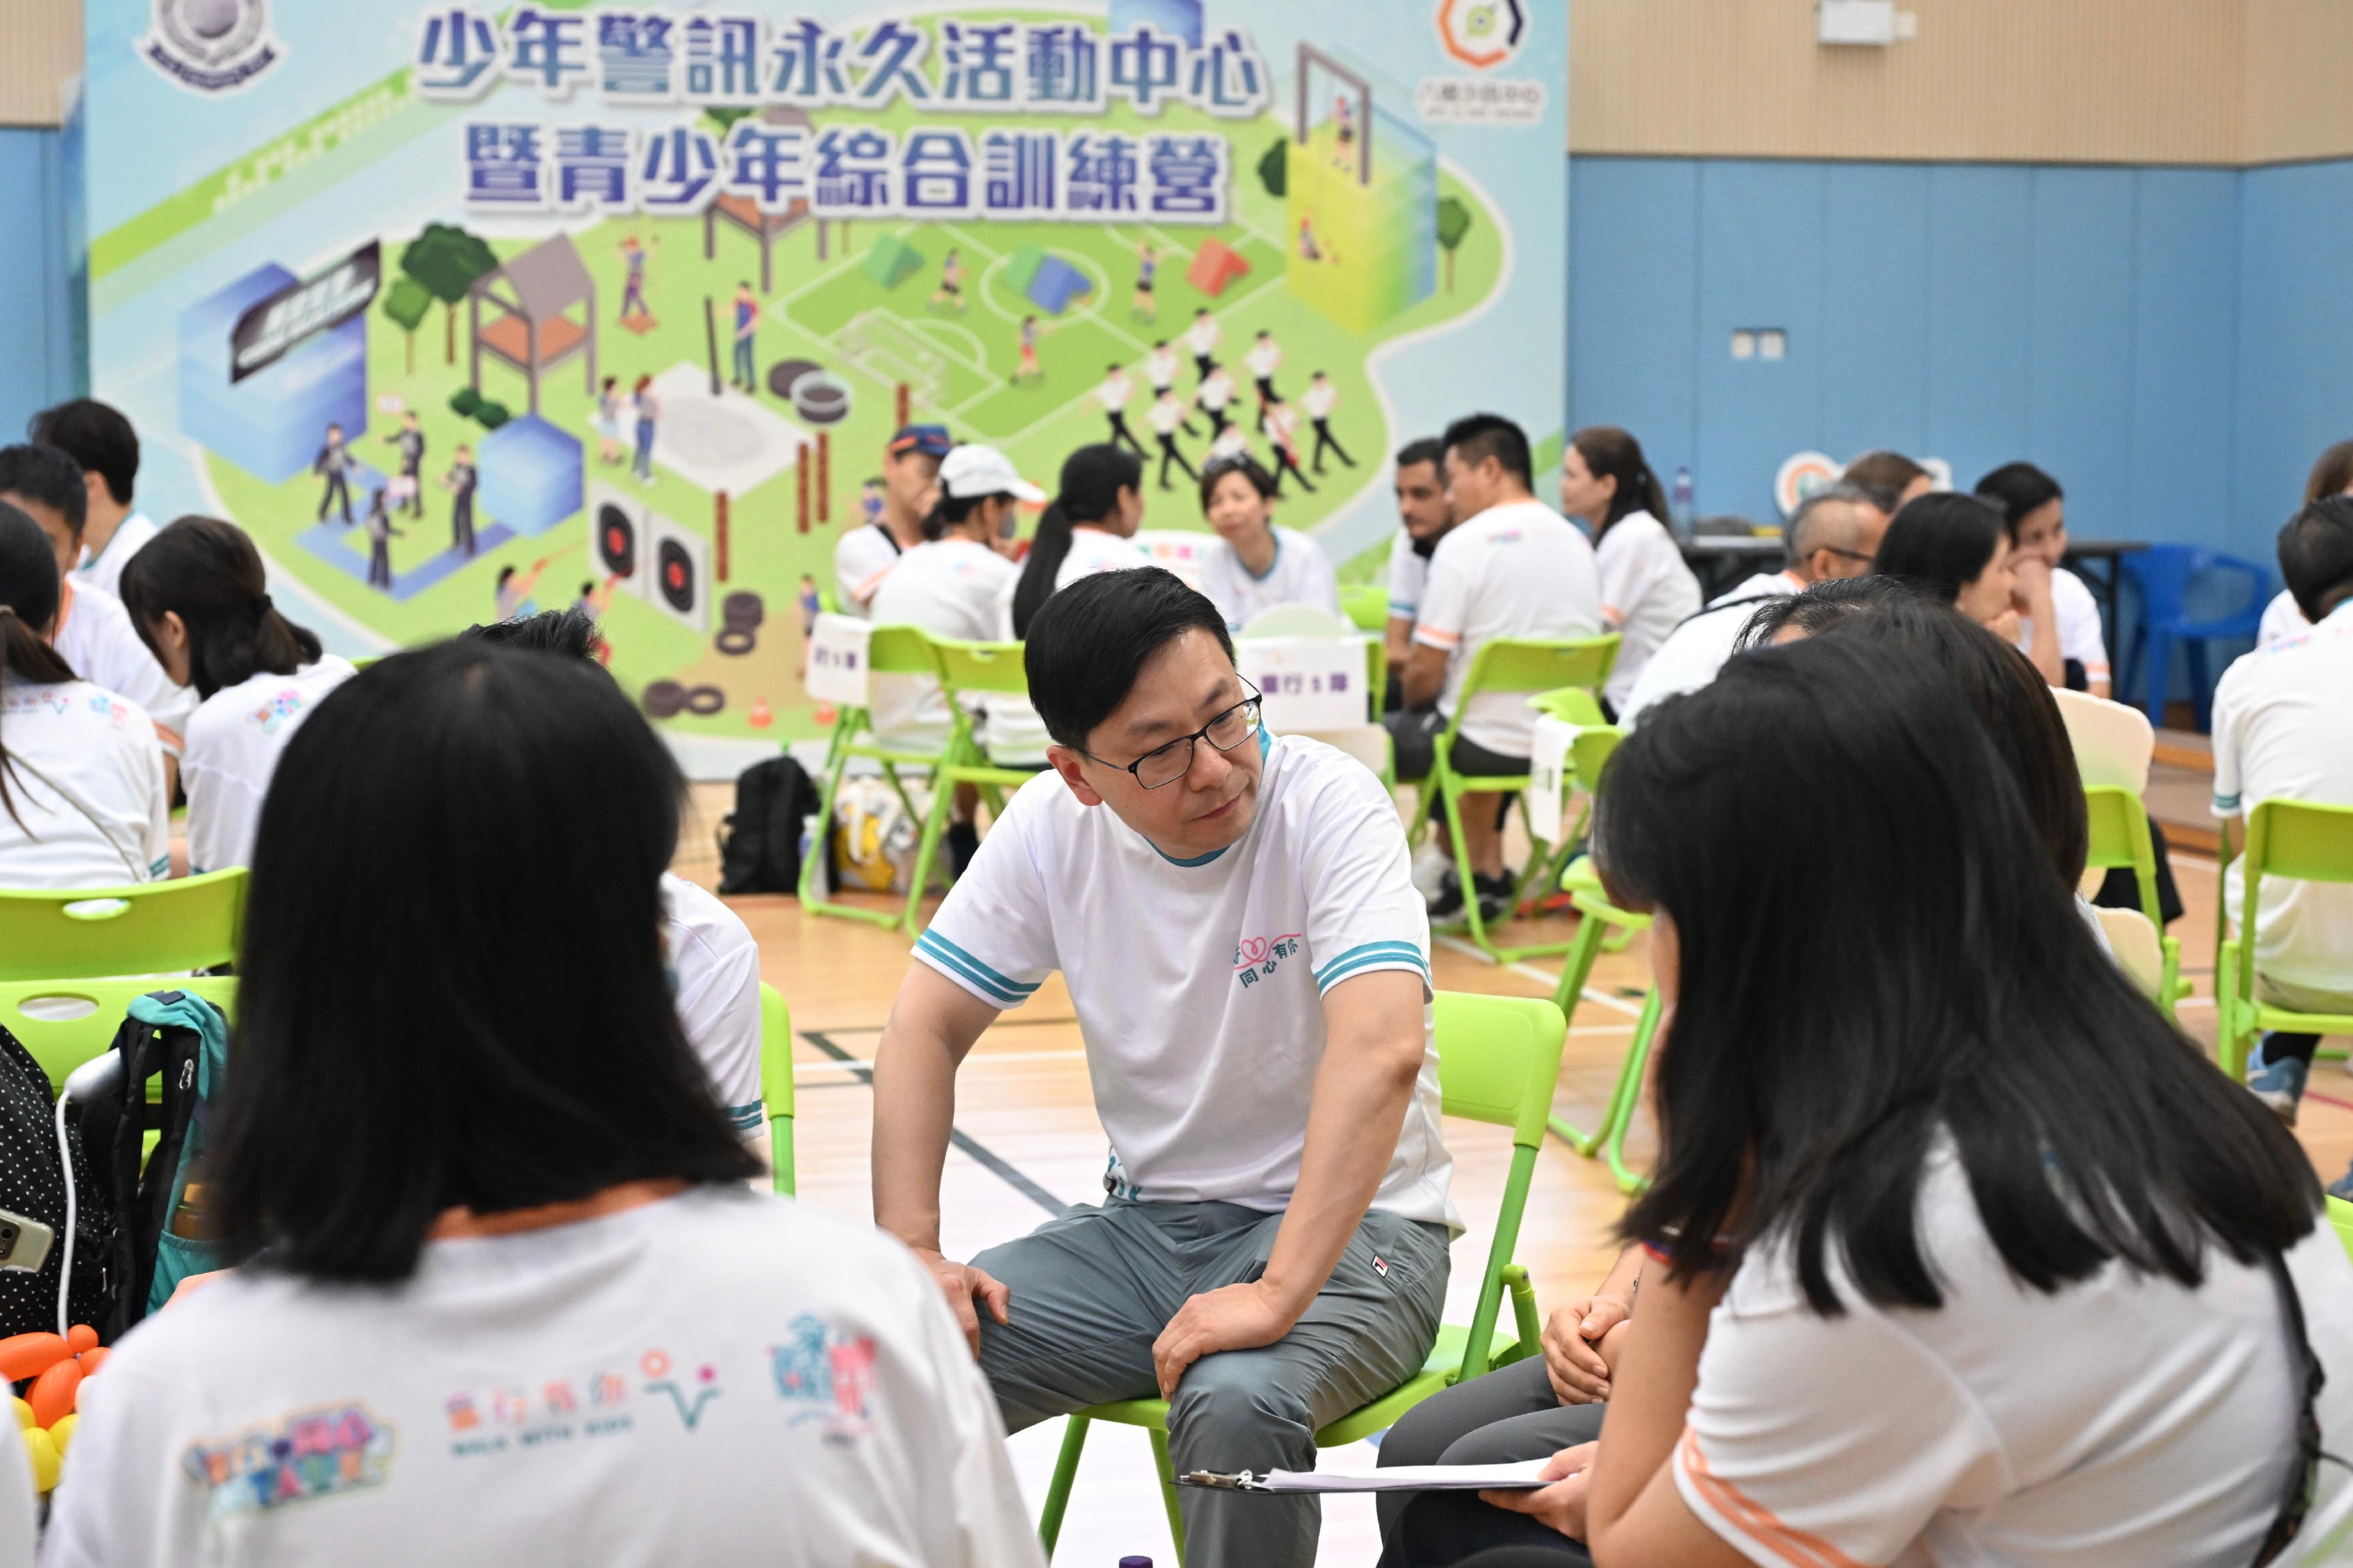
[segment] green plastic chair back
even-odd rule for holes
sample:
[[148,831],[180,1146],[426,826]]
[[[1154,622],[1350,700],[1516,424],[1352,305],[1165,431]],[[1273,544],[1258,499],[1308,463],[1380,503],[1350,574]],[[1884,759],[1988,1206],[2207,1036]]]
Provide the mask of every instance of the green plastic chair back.
[[[1514,1153],[1472,1323],[1444,1326],[1420,1373],[1396,1390],[1327,1426],[1315,1435],[1322,1447],[1342,1446],[1385,1429],[1419,1402],[1459,1381],[1536,1352],[1539,1321],[1524,1270],[1511,1261],[1558,1072],[1567,1024],[1559,1010],[1545,999],[1439,992],[1433,1009],[1441,1096],[1445,1113],[1512,1128]],[[1182,1561],[1183,1536],[1166,1434],[1168,1406],[1158,1399],[1137,1399],[1091,1407],[1071,1415],[1041,1514],[1040,1533],[1050,1559],[1090,1424],[1097,1419],[1149,1430],[1172,1531]],[[1493,1334],[1506,1289],[1513,1293],[1516,1340],[1504,1352],[1493,1352]]]
[[1596,690],[1607,681],[1621,643],[1617,633],[1574,639],[1494,639],[1481,646],[1474,656],[1462,689],[1465,707],[1471,695],[1487,692],[1547,693],[1558,688],[1579,687]]
[[61,1090],[65,1079],[75,1069],[108,1051],[132,1000],[150,992],[179,990],[208,999],[234,1018],[237,982],[233,977],[220,977],[21,981],[0,984],[0,1024],[24,1044],[49,1079],[53,1093]]
[[2253,994],[2257,917],[2262,879],[2267,876],[2334,883],[2353,882],[2353,805],[2326,805],[2272,798],[2257,804],[2248,816],[2242,870],[2243,882],[2236,937],[2217,936],[2216,992],[2221,1013],[2218,1044],[2219,1063],[2233,1079],[2243,1074],[2246,1051],[2254,1035],[2263,1030],[2285,1030],[2334,1035],[2353,1034],[2353,1014],[2306,1013],[2257,1002]]
[[110,889],[0,891],[0,982],[23,979],[73,979],[206,969],[235,961],[241,929],[248,873],[241,867],[198,876]]
[[1537,694],[1527,699],[1527,705],[1538,712],[1577,727],[1599,727],[1608,723],[1594,691],[1587,687],[1568,687]]
[[794,1132],[796,1111],[796,1087],[788,1005],[778,991],[765,983],[760,984],[762,1092],[771,1135],[773,1189],[787,1197],[797,1193]]
[[1388,592],[1385,584],[1350,584],[1340,589],[1341,606],[1347,618],[1360,630],[1377,633],[1384,632],[1388,616]]
[[1541,1146],[1567,1026],[1558,1008],[1534,999],[1440,991],[1434,1002],[1436,1037],[1439,1043],[1439,1078],[1443,1114],[1511,1128],[1515,1147],[1533,1149]]
[[900,625],[874,626],[869,641],[869,667],[871,674],[937,675],[937,662],[931,650],[931,644],[919,626]]
[[1018,642],[965,642],[933,637],[930,642],[943,683],[951,695],[965,691],[1027,696],[1024,645]]
[[2353,1203],[2329,1195],[2326,1200],[2328,1220],[2340,1243],[2346,1249],[2349,1257],[2353,1257]]

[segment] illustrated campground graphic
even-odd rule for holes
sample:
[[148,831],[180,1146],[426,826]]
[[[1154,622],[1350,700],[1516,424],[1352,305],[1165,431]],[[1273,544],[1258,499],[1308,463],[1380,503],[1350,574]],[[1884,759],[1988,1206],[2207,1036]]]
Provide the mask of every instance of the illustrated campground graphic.
[[[1047,489],[1072,447],[1121,435],[1145,455],[1148,529],[1202,528],[1193,486],[1213,425],[1193,399],[1209,376],[1230,379],[1235,426],[1271,468],[1266,397],[1324,411],[1322,444],[1296,419],[1304,480],[1286,484],[1279,521],[1319,533],[1340,560],[1378,551],[1392,529],[1386,454],[1471,406],[1493,406],[1556,437],[1565,216],[1558,93],[1566,40],[1532,30],[1515,3],[1403,5],[1377,22],[1339,0],[1286,5],[1280,18],[1189,0],[1113,0],[1108,8],[749,14],[536,5],[410,9],[361,25],[326,0],[279,0],[235,57],[168,68],[140,4],[96,0],[88,103],[94,392],[130,411],[151,448],[140,500],[156,517],[210,511],[248,529],[331,643],[362,653],[429,639],[517,610],[585,605],[602,618],[615,674],[654,718],[688,733],[777,739],[815,727],[799,679],[803,630],[842,533],[869,521],[890,433],[913,420],[996,446]],[[1165,385],[1187,411],[1164,445],[1147,416]],[[115,174],[153,197],[110,212],[99,196]]]

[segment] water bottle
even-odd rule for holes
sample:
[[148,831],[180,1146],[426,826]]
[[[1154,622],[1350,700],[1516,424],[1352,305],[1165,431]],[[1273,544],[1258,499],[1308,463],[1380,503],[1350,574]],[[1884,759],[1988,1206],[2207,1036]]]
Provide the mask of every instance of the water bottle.
[[1694,487],[1691,471],[1687,466],[1679,466],[1675,471],[1672,492],[1670,527],[1680,538],[1688,539],[1693,535],[1694,524]]

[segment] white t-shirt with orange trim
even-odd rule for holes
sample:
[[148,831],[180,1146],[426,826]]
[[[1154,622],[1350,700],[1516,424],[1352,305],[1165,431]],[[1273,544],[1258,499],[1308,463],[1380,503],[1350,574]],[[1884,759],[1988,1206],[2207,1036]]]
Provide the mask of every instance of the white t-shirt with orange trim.
[[197,700],[194,689],[174,684],[139,636],[120,600],[104,589],[69,575],[60,584],[60,603],[50,641],[78,677],[135,703],[152,720],[167,752],[178,754]]
[[[1585,534],[1544,503],[1530,499],[1493,506],[1447,532],[1432,554],[1412,640],[1451,653],[1438,709],[1451,718],[1456,710],[1471,666],[1481,646],[1497,638],[1564,639],[1596,636],[1602,630],[1602,596],[1595,553]],[[1525,757],[1532,749],[1533,715],[1523,693],[1488,692],[1472,697],[1460,732],[1475,744],[1504,756]]]
[[1620,632],[1621,644],[1604,691],[1614,708],[1623,704],[1652,655],[1683,621],[1703,606],[1700,587],[1669,530],[1651,513],[1639,510],[1621,518],[1604,531],[1595,550],[1605,622]]
[[[1763,1248],[1743,1262],[1711,1320],[1685,1431],[1672,1458],[1674,1481],[1694,1515],[1750,1561],[1778,1568],[1988,1568],[2246,1564],[2271,1523],[2294,1458],[2295,1407],[2282,1305],[2268,1271],[2207,1247],[2205,1283],[2196,1290],[2109,1266],[2090,1279],[2046,1296],[2010,1276],[1985,1229],[1950,1144],[1931,1155],[1918,1198],[1918,1238],[1945,1294],[1942,1310],[1878,1308],[1859,1297],[1831,1245],[1824,1262],[1847,1311],[1827,1320],[1809,1309],[1788,1247]],[[2353,1266],[2325,1220],[2287,1255],[2314,1351],[2328,1377],[2318,1407],[2325,1448],[2340,1453],[2353,1434]],[[2348,1482],[2344,1470],[2324,1464],[2316,1513]]]
[[1711,683],[1732,657],[1738,640],[1762,600],[1801,593],[1808,584],[1786,569],[1777,574],[1754,575],[1681,622],[1655,649],[1624,698],[1613,699],[1619,727],[1630,732],[1643,711],[1668,697],[1699,689]]

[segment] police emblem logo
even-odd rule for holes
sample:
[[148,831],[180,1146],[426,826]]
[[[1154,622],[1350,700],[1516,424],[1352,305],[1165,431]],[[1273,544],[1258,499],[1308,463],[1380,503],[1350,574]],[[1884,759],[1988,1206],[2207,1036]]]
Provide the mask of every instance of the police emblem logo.
[[207,93],[233,90],[246,86],[282,58],[283,46],[271,35],[269,25],[269,0],[153,0],[153,26],[137,46],[142,56],[167,77],[194,90]]

